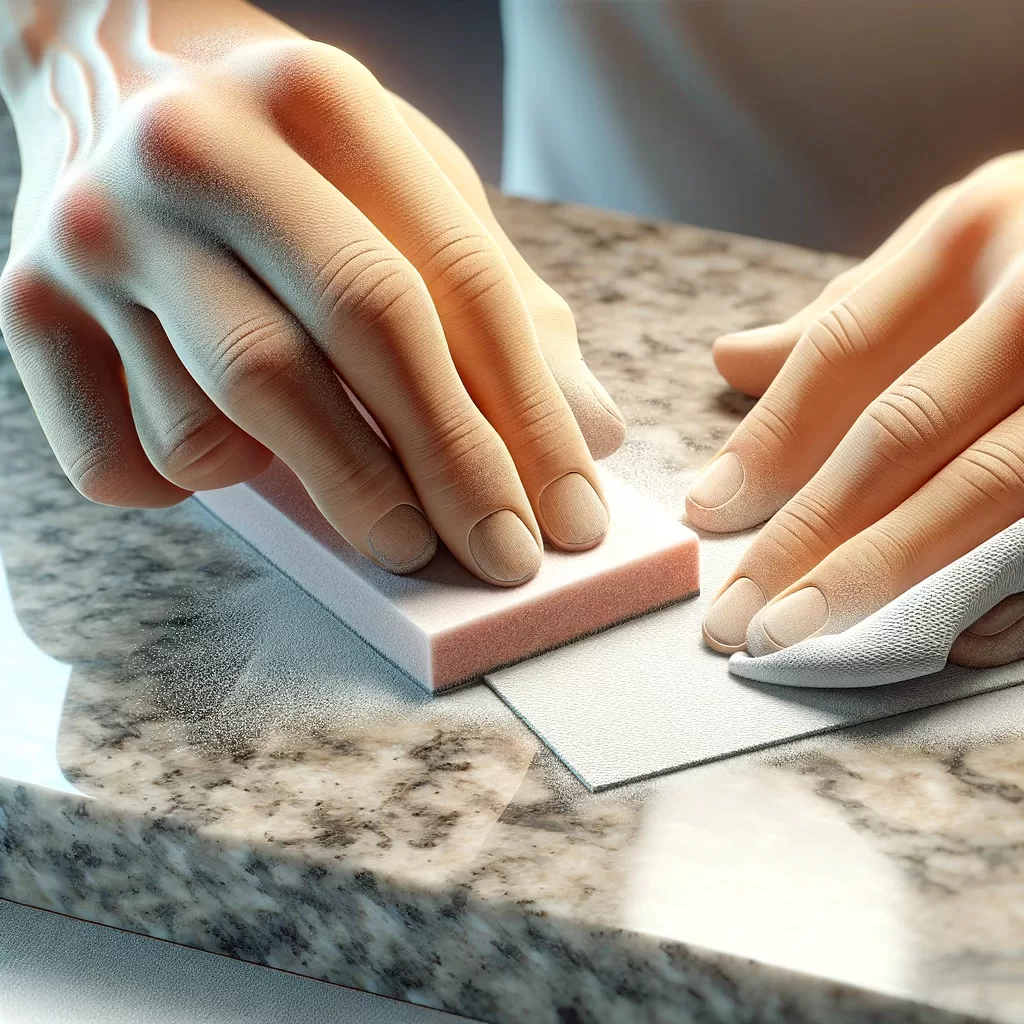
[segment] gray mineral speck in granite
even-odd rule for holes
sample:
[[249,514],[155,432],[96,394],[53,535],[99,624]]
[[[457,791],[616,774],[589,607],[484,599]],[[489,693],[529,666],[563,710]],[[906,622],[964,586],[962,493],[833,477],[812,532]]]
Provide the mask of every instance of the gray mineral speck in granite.
[[[729,760],[598,795],[588,793],[485,686],[436,700],[420,692],[193,503],[162,511],[121,510],[88,504],[65,482],[45,443],[9,361],[0,362],[0,550],[11,598],[0,631],[0,897],[503,1024],[604,1024],[1024,1021],[1024,686]],[[750,404],[716,379],[707,348],[715,333],[784,317],[844,262],[778,245],[595,212],[496,199],[499,215],[526,255],[574,306],[586,356],[630,418],[632,482],[678,509],[685,475],[709,457]]]

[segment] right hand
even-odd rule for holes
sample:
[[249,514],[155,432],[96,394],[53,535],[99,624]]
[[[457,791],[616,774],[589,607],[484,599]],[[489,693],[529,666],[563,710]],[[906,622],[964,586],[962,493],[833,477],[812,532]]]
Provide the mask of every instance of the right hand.
[[[169,506],[196,490],[228,486],[259,474],[276,454],[293,469],[328,520],[358,550],[392,572],[412,572],[431,560],[438,535],[468,569],[487,582],[514,586],[538,570],[543,538],[568,551],[592,548],[605,534],[608,516],[593,458],[614,452],[624,437],[623,419],[582,362],[569,307],[529,269],[496,224],[476,174],[459,149],[422,115],[389,96],[366,69],[341,51],[310,41],[239,0],[149,0],[149,26],[104,23],[101,46],[77,4],[10,95],[25,173],[15,218],[11,259],[0,281],[0,325],[47,437],[66,474],[86,497],[115,506]],[[341,381],[371,413],[387,443],[362,419]],[[136,18],[143,5],[123,5],[106,18]],[[139,50],[146,26],[155,48]]]

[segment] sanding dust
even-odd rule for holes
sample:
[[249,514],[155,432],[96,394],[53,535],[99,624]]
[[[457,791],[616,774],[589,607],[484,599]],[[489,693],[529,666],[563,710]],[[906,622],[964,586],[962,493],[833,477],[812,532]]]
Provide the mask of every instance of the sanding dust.
[[487,687],[475,687],[446,696],[442,706],[322,607],[200,507],[192,505],[188,514],[203,519],[240,564],[229,584],[207,579],[202,587],[177,591],[174,607],[160,623],[149,626],[146,636],[121,668],[121,679],[136,690],[135,708],[143,717],[164,719],[170,729],[181,730],[180,743],[213,751],[245,751],[272,741],[299,746],[310,739],[371,727],[399,728],[405,722],[469,729],[509,730],[508,714]]

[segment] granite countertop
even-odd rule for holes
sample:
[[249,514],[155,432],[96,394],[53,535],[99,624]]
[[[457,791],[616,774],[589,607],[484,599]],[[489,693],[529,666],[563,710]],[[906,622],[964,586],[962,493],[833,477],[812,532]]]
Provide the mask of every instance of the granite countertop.
[[[167,511],[118,510],[88,504],[66,483],[48,450],[8,359],[0,361],[0,658],[0,897],[504,1024],[711,1021],[1024,1021],[1024,686],[740,757],[597,795],[589,794],[485,686],[428,698],[192,502]],[[809,297],[843,261],[779,245],[576,209],[498,199],[499,215],[530,260],[563,292],[577,313],[585,353],[631,421],[632,439],[620,461],[650,493],[681,509],[685,478],[715,450],[750,404],[716,379],[707,349],[716,333],[779,319]],[[15,172],[0,165],[0,204],[8,205]],[[9,126],[0,122],[0,162],[13,152]]]

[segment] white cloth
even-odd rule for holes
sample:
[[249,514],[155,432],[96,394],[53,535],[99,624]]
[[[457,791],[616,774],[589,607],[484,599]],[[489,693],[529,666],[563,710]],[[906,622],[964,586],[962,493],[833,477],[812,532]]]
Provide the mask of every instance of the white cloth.
[[1024,592],[1024,518],[927,579],[858,624],[838,634],[813,638],[787,649],[755,658],[742,653],[731,656],[728,670],[737,676],[754,681],[804,687],[855,687],[878,686],[942,671],[958,634],[1009,595]]

